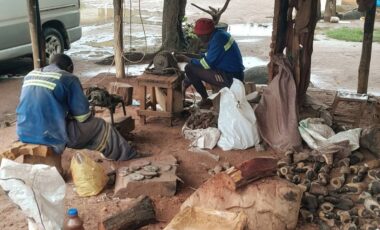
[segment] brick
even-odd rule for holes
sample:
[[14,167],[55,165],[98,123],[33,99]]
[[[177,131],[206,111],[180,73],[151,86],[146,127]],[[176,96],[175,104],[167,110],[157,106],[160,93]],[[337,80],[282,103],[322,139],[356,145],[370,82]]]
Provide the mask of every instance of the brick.
[[116,175],[115,194],[116,197],[125,198],[135,198],[141,195],[152,196],[164,196],[169,197],[174,196],[176,192],[177,180],[176,172],[177,170],[177,160],[171,155],[166,155],[162,156],[152,157],[147,158],[139,159],[132,161],[131,164],[138,164],[138,161],[150,161],[152,165],[155,165],[160,167],[168,165],[171,165],[171,170],[164,172],[160,172],[160,177],[155,177],[151,179],[145,179],[141,181],[131,181],[128,177]]
[[55,154],[54,155],[53,149],[49,147],[44,145],[40,145],[24,143],[18,141],[14,143],[13,143],[11,148],[1,153],[0,154],[3,158],[6,158],[11,160],[15,160],[21,163],[25,163],[38,164],[36,163],[46,164],[59,167],[61,167],[56,164],[56,159],[53,159]]

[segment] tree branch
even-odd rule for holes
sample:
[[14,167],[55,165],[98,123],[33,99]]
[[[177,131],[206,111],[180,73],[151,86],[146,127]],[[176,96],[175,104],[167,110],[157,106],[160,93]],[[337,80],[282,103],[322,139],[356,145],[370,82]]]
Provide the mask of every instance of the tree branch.
[[190,4],[201,10],[202,11],[203,11],[211,15],[212,16],[213,16],[213,12],[210,11],[200,7],[197,5],[193,3]]
[[197,5],[193,3],[190,4],[203,11],[211,15],[213,20],[216,26],[218,24],[221,17],[221,16],[227,8],[229,4],[230,0],[226,0],[226,1],[222,9],[221,10],[219,9],[216,10],[216,9],[210,6],[209,7],[210,10],[205,9],[200,7]]

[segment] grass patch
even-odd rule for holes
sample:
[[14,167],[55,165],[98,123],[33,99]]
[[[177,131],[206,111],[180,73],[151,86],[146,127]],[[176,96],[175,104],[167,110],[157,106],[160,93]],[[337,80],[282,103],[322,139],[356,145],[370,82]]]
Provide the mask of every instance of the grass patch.
[[[355,42],[362,42],[363,38],[363,29],[358,28],[354,28],[342,27],[344,28],[331,29],[327,31],[326,30],[326,35],[331,38],[335,39],[340,40]],[[376,42],[380,42],[380,30],[375,28],[373,36],[373,41]]]

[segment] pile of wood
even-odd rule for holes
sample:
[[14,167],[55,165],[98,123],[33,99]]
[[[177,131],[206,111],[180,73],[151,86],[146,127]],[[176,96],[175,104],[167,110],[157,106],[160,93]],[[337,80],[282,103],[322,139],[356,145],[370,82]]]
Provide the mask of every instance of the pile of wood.
[[210,127],[214,127],[217,128],[218,119],[217,115],[212,112],[208,112],[202,113],[204,112],[200,112],[198,113],[194,113],[188,118],[187,125],[190,129],[205,129]]
[[365,161],[363,154],[358,151],[351,153],[348,142],[342,142],[337,144],[331,144],[317,151],[303,152],[287,151],[284,158],[278,162],[278,168],[277,175],[303,188],[304,190],[300,212],[300,216],[304,222],[309,222],[316,223],[324,229],[330,229],[331,227],[338,226],[342,229],[360,229],[373,229],[377,229],[380,225],[380,159]]

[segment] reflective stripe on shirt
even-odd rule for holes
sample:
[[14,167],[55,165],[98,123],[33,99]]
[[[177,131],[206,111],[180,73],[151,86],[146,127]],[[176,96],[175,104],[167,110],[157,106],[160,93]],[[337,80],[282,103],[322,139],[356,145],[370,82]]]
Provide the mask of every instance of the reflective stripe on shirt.
[[28,80],[28,79],[24,81],[23,87],[31,86],[35,86],[47,88],[53,91],[56,86],[56,84],[52,82],[46,80],[32,79]]
[[52,72],[45,72],[37,71],[33,71],[26,77],[31,76],[46,78],[50,78],[48,77],[53,78],[59,80],[62,75],[60,73]]
[[210,67],[204,58],[203,57],[200,61],[200,62],[204,69],[210,69]]
[[56,83],[54,83],[55,80],[59,80],[62,75],[60,73],[52,72],[43,72],[35,70],[31,72],[25,77],[23,87],[32,86],[43,87],[52,90],[54,90],[56,86]]
[[74,117],[77,121],[82,122],[86,121],[91,115],[91,112],[88,113],[83,115],[75,116]]
[[228,41],[224,46],[224,50],[227,51],[230,49],[234,41],[234,40],[231,36]]

